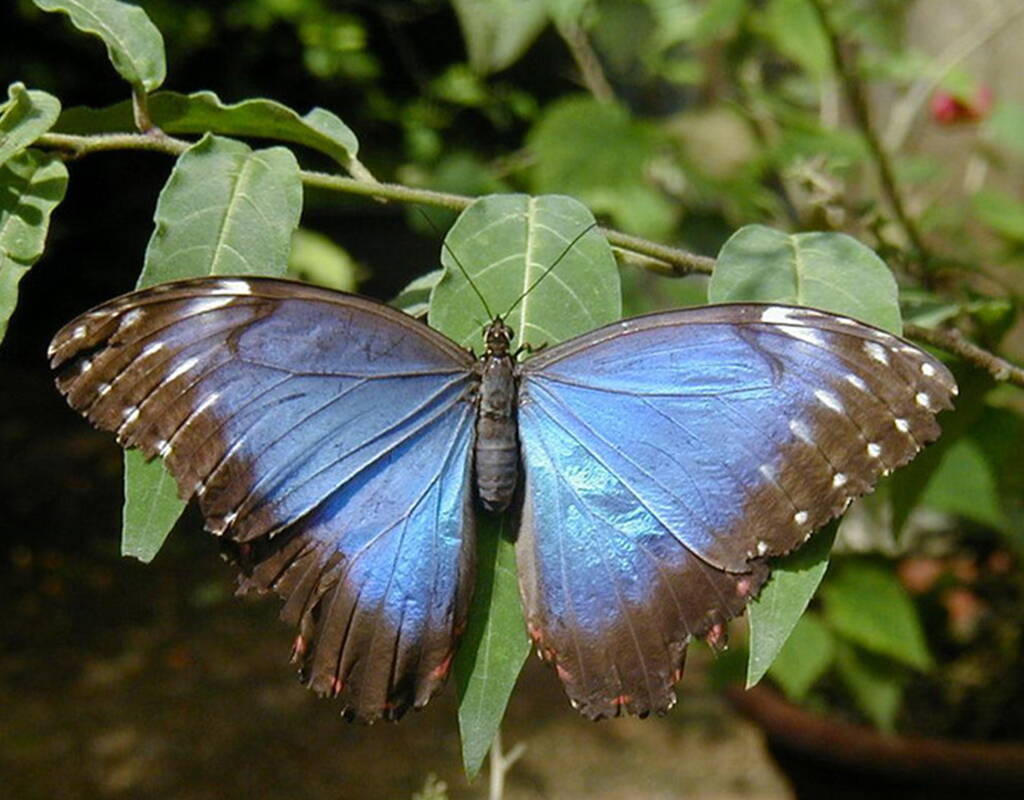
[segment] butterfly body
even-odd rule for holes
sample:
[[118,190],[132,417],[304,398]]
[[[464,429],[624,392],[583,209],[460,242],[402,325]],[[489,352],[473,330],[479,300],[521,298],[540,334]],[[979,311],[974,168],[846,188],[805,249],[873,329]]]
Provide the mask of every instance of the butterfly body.
[[512,332],[498,317],[488,325],[485,334],[486,347],[479,364],[480,383],[478,388],[476,433],[474,466],[477,492],[483,506],[488,512],[499,513],[509,508],[518,482],[519,460],[519,445],[517,433],[516,402],[518,387],[516,362],[509,350]]
[[246,589],[275,592],[284,598],[283,617],[300,628],[295,650],[306,683],[321,693],[339,696],[351,717],[392,719],[425,703],[443,685],[468,615],[475,564],[473,505],[515,510],[517,563],[527,629],[543,658],[553,663],[573,704],[589,717],[660,712],[670,708],[690,638],[721,642],[725,621],[739,614],[769,574],[767,558],[788,552],[940,433],[934,415],[950,405],[956,383],[941,362],[894,335],[824,311],[776,305],[736,304],[666,312],[614,323],[516,362],[504,322],[487,326],[484,357],[477,359],[446,337],[396,310],[357,296],[271,279],[210,278],[166,284],[115,299],[70,322],[55,336],[50,350],[58,387],[74,408],[126,445],[163,458],[184,497],[196,496],[208,529],[236,546]]

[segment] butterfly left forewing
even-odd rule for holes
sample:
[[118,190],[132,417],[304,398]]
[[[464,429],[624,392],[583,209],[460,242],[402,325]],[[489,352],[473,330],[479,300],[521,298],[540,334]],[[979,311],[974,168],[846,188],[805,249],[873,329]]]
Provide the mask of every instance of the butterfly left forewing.
[[917,348],[885,332],[824,312],[780,306],[732,305],[657,314],[615,324],[554,347],[523,364],[519,415],[526,479],[523,526],[519,542],[522,587],[528,623],[542,653],[555,662],[572,699],[592,716],[665,710],[688,635],[721,636],[721,623],[738,613],[764,580],[764,558],[789,552],[888,471],[908,461],[927,442],[939,435],[934,413],[948,407],[956,386],[945,367]]
[[393,310],[364,299],[293,283],[262,279],[203,279],[159,286],[114,300],[75,320],[58,333],[50,350],[61,392],[98,427],[116,432],[121,443],[164,458],[184,498],[196,495],[208,529],[230,541],[247,572],[246,588],[276,591],[286,598],[285,615],[301,627],[295,653],[312,688],[342,697],[354,717],[397,717],[409,707],[422,705],[444,682],[458,635],[465,623],[473,573],[472,514],[466,494],[473,437],[472,358],[449,340]]

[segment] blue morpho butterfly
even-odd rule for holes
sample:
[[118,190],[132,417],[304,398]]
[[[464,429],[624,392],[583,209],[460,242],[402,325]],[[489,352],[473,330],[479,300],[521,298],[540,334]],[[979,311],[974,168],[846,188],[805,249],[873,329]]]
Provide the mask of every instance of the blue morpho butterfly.
[[881,330],[824,311],[779,305],[731,304],[657,313],[610,324],[520,359],[509,350],[512,332],[499,316],[486,326],[481,358],[408,315],[363,297],[275,279],[214,277],[163,284],[112,300],[68,323],[49,348],[59,388],[72,406],[127,447],[163,457],[184,498],[196,495],[208,529],[233,543],[249,589],[275,591],[286,600],[282,616],[299,626],[294,653],[309,687],[342,698],[349,717],[393,719],[426,703],[445,681],[467,616],[474,579],[474,497],[490,511],[518,511],[517,560],[528,631],[543,658],[553,663],[573,704],[589,717],[667,710],[691,636],[716,641],[768,576],[767,558],[788,552],[940,433],[934,414],[950,405],[957,388],[947,368],[917,347]]

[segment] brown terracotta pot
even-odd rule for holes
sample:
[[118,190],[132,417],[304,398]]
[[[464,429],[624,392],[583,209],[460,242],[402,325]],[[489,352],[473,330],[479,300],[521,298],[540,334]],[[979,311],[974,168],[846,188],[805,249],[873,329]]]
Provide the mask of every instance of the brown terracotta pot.
[[903,800],[1004,800],[1024,800],[1024,743],[998,743],[966,742],[884,734],[867,727],[838,721],[811,713],[796,706],[771,689],[760,686],[748,691],[733,688],[727,693],[735,707],[764,730],[771,753],[790,780],[799,799],[896,798]]

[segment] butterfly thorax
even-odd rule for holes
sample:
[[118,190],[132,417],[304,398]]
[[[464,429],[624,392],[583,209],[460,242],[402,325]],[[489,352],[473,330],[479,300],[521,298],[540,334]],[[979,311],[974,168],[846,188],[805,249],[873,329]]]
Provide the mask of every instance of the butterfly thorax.
[[477,493],[486,510],[497,513],[506,509],[511,502],[518,480],[519,449],[515,413],[517,386],[514,358],[509,351],[513,332],[500,318],[496,318],[485,330],[486,347],[479,364],[480,382],[477,397],[478,412],[476,426],[475,459],[474,464]]

